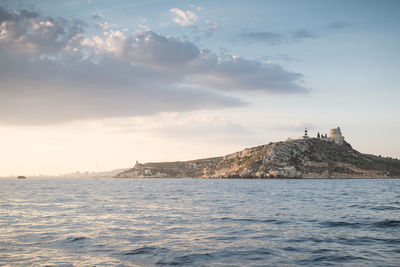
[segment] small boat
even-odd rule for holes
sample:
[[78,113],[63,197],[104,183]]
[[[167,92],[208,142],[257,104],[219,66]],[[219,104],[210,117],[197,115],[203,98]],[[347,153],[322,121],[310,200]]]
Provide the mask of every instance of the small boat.
[[26,179],[26,177],[24,176],[18,176],[17,179]]

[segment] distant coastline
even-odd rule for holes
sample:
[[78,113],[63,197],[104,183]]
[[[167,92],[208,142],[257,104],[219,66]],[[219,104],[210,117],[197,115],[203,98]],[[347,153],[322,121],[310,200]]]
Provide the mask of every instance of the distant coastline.
[[276,142],[249,148],[225,156],[185,161],[139,163],[138,160],[132,168],[122,168],[109,171],[93,172],[76,172],[57,175],[48,175],[44,174],[34,175],[5,176],[0,178],[23,179],[47,178],[51,179],[64,178],[191,178],[216,179],[220,178],[263,179],[296,179],[300,178],[315,179],[325,179],[329,178],[346,179],[350,178],[359,179],[379,179],[384,178],[393,179],[400,178],[400,160],[394,158],[363,154],[352,148],[350,144],[346,142],[339,127],[329,130],[329,135],[318,133],[317,137],[310,137],[306,128],[303,135],[295,139],[289,138],[284,141]]

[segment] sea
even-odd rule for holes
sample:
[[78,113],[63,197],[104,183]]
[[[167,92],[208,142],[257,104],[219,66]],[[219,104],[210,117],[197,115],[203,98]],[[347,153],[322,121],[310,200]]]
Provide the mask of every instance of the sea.
[[0,179],[0,266],[400,266],[400,179],[188,179],[113,179],[109,178],[35,179]]

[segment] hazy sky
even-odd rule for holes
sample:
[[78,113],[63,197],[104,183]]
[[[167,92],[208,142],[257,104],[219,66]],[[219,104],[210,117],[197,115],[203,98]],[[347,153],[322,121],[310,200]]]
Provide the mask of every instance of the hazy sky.
[[38,1],[0,1],[0,176],[44,173],[55,174],[76,171],[99,171],[132,166],[136,162],[184,160],[223,155],[248,147],[299,136],[306,125],[311,135],[328,132],[329,128],[340,126],[347,141],[360,152],[400,158],[400,1],[377,0],[291,1],[152,1],[104,0]]

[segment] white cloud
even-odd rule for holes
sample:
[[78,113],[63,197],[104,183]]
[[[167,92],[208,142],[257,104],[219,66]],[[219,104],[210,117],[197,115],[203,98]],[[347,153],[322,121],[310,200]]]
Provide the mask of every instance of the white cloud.
[[187,12],[181,10],[177,8],[173,8],[169,10],[171,11],[170,12],[176,15],[173,18],[173,22],[174,22],[182,26],[193,26],[196,22],[198,20],[198,16],[193,12],[189,10],[185,11]]
[[118,26],[115,24],[110,24],[107,22],[103,22],[105,23],[96,23],[96,27],[102,30],[107,30],[112,28],[116,28]]
[[147,26],[142,24],[138,24],[138,26],[139,28],[144,30],[147,31],[151,31],[151,28]]

